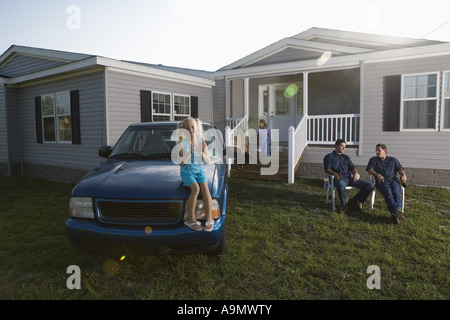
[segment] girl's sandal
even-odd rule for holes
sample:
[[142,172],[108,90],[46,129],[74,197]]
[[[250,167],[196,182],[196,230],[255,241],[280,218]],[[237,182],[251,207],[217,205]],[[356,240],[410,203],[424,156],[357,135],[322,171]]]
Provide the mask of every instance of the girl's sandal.
[[205,226],[204,230],[208,232],[211,232],[213,230],[214,226],[214,220],[211,222],[205,222]]
[[202,231],[203,229],[203,227],[202,227],[200,222],[198,221],[190,223],[186,220],[185,219],[184,224],[190,228],[195,231]]

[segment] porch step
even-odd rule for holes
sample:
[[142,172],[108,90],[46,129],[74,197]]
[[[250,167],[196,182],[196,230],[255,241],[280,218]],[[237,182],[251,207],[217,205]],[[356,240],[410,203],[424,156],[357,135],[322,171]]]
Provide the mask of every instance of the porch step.
[[273,175],[261,175],[261,168],[267,168],[271,167],[271,163],[267,164],[267,165],[259,163],[255,164],[248,164],[244,165],[242,170],[239,170],[237,164],[233,164],[231,167],[230,176],[250,179],[255,179],[277,181],[287,181],[288,177],[288,151],[279,151],[279,165],[277,173]]

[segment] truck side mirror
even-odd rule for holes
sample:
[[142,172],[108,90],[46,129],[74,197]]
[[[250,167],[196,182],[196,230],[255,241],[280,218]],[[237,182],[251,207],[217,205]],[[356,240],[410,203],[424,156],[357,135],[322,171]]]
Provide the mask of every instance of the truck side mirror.
[[110,146],[101,146],[98,150],[98,154],[99,156],[104,158],[108,158],[112,151],[112,147]]

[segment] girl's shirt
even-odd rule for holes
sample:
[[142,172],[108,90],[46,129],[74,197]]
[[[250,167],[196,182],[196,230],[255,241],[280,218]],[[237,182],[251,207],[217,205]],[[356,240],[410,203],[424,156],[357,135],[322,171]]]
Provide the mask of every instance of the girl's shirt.
[[[190,158],[186,162],[181,168],[183,170],[196,170],[203,169],[203,165],[204,163],[201,155],[202,151],[202,140],[203,139],[199,138],[198,139],[194,146],[193,147],[193,151]],[[187,154],[191,152],[190,147],[191,147],[187,140],[183,140],[183,154]]]

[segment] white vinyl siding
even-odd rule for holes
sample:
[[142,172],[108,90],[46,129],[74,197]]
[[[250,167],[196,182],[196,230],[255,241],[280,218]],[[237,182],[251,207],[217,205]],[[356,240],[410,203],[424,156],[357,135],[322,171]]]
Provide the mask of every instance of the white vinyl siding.
[[3,85],[0,85],[0,165],[3,163],[7,164],[8,159],[7,144],[6,123],[7,125],[6,116],[5,93],[5,89]]
[[151,91],[153,100],[153,93],[171,94],[173,104],[174,96],[189,97],[194,96],[198,96],[198,117],[205,122],[213,122],[212,97],[212,88],[208,87],[151,77],[112,70],[106,70],[106,79],[108,100],[107,104],[108,124],[108,145],[114,145],[123,132],[130,124],[139,122],[141,121],[140,106],[140,91],[143,90]]
[[366,164],[369,158],[375,155],[375,147],[377,143],[385,143],[388,148],[388,154],[398,158],[403,166],[409,168],[449,169],[450,147],[450,130],[445,131],[427,130],[409,130],[398,132],[383,131],[383,77],[390,75],[400,75],[436,73],[440,70],[450,70],[450,60],[448,55],[440,57],[426,58],[365,64],[364,78],[362,80],[364,93],[363,100],[363,136],[362,157],[358,157],[354,162]]
[[[83,170],[89,170],[99,164],[98,147],[106,144],[105,114],[104,109],[105,104],[104,87],[104,78],[102,70],[94,72],[75,74],[70,77],[53,81],[30,83],[20,89],[21,122],[23,151],[23,160],[24,164],[47,165]],[[35,97],[51,93],[68,92],[75,89],[79,90],[81,144],[61,143],[44,143],[40,144],[36,142]]]

